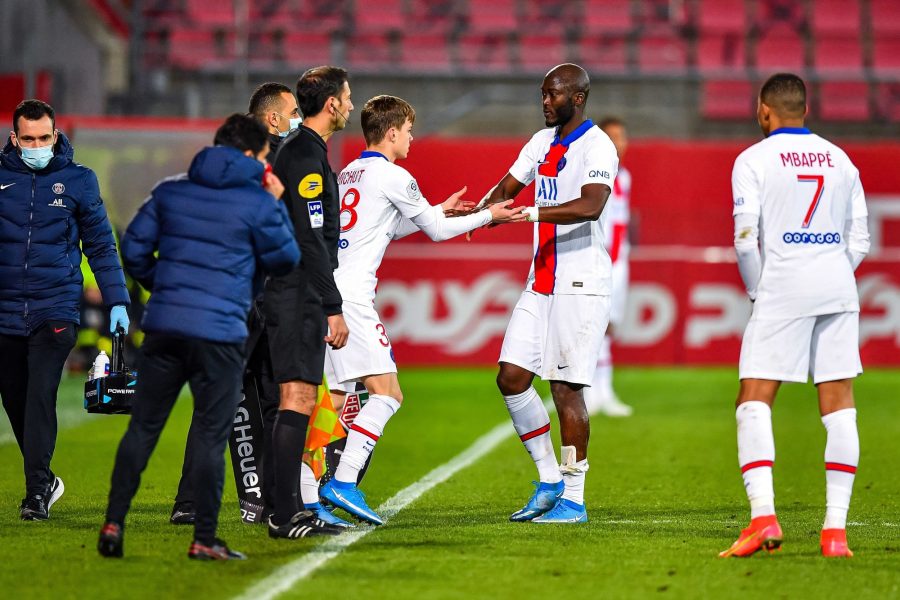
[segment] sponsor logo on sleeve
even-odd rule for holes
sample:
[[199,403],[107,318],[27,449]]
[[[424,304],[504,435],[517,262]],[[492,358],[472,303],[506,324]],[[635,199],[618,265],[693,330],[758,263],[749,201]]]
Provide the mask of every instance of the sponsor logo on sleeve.
[[308,201],[307,206],[311,228],[322,228],[324,223],[324,215],[322,201]]
[[302,179],[298,187],[298,192],[301,197],[306,198],[315,198],[321,195],[323,190],[323,179],[321,174],[317,173],[310,173]]

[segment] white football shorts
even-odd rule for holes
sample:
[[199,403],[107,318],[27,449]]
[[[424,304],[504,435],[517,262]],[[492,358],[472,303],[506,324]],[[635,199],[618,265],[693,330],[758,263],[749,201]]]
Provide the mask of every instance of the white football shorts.
[[815,384],[856,377],[862,372],[859,350],[859,312],[845,312],[839,313],[788,319],[751,319],[745,329],[741,349],[739,368],[739,379],[750,378],[805,383],[811,375]]
[[384,327],[374,307],[345,301],[342,306],[344,318],[349,330],[348,343],[342,348],[336,351],[327,345],[326,352],[326,369],[329,361],[335,378],[328,380],[334,390],[334,384],[342,384],[359,380],[363,377],[387,373],[396,373],[397,369],[391,344]]
[[575,384],[590,385],[596,368],[610,313],[610,297],[598,295],[544,295],[525,289],[513,310],[502,345],[499,361],[514,364],[534,373],[546,381],[562,381]]

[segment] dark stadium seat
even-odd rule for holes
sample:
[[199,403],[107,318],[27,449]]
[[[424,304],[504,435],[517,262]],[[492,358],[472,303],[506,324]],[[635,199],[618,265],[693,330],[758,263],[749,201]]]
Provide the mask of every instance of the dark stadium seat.
[[222,68],[232,63],[234,59],[234,33],[222,30],[200,29],[177,29],[170,33],[168,43],[168,60],[171,65],[187,69],[205,70]]
[[581,20],[582,35],[592,36],[604,33],[623,33],[631,30],[634,26],[630,0],[583,0],[583,13]]
[[841,34],[848,36],[858,36],[861,28],[860,0],[810,0],[811,30],[814,36]]
[[735,32],[722,34],[716,34],[709,32],[702,33],[697,43],[697,67],[702,72],[712,74],[733,74],[745,69],[746,62],[745,49],[746,45],[744,34]]
[[352,14],[353,0],[296,0],[298,7],[295,13],[296,22],[295,28],[320,33],[333,32],[346,29],[349,14]]
[[463,34],[457,40],[457,54],[460,67],[467,71],[486,72],[509,72],[510,68],[509,36],[496,34]]
[[545,35],[563,35],[567,27],[577,23],[579,3],[562,0],[521,0],[518,31],[529,33],[539,33]]
[[249,14],[251,30],[262,32],[269,32],[277,30],[287,30],[296,24],[292,3],[290,0],[250,0],[249,5]]
[[865,121],[871,118],[868,90],[868,84],[860,81],[827,81],[820,84],[818,88],[818,115],[822,120],[833,121]]
[[900,34],[900,9],[897,0],[870,0],[871,28],[875,35],[892,34]]
[[533,72],[545,73],[554,66],[567,61],[566,40],[558,35],[525,34],[519,37],[518,46],[518,61],[521,68]]
[[297,68],[306,68],[332,62],[331,41],[331,36],[327,33],[301,32],[288,32],[284,38],[284,59],[286,63]]
[[517,27],[517,5],[516,0],[492,0],[488,2],[477,0],[469,0],[466,14],[468,31],[474,34],[505,32],[514,32]]
[[789,69],[800,71],[805,67],[805,55],[804,40],[799,34],[785,26],[781,26],[768,31],[764,31],[763,35],[757,42],[755,64],[758,70],[766,72],[782,69]]
[[404,9],[404,0],[378,0],[377,6],[368,7],[364,5],[353,11],[355,30],[360,33],[383,33],[389,31],[400,31],[404,29],[405,20]]
[[[755,7],[755,25],[765,31],[773,27],[785,25],[796,31],[806,28],[806,16],[804,8],[805,3],[797,0],[756,0],[750,4]],[[854,0],[844,0],[849,2]]]
[[612,34],[596,34],[594,35],[584,35],[579,39],[577,47],[579,64],[591,73],[625,73],[628,69],[628,40],[624,35]]
[[638,41],[638,66],[641,72],[676,73],[686,68],[687,43],[677,32],[670,30],[659,29],[643,34]]
[[461,8],[455,0],[408,0],[408,16],[409,20],[405,31],[410,32],[436,34],[448,34],[457,26],[462,15]]
[[747,33],[747,17],[744,0],[699,0],[697,12],[697,23],[700,31],[718,34],[730,32],[741,33]]
[[703,82],[701,93],[701,114],[704,118],[736,120],[751,119],[755,115],[756,101],[756,91],[752,83],[746,80],[737,80],[721,81],[711,80]]
[[892,34],[886,35],[876,35],[873,41],[873,68],[877,76],[886,77],[900,77],[900,36]]
[[862,45],[858,35],[837,37],[830,35],[823,34],[816,36],[813,40],[814,48],[813,57],[815,70],[820,74],[841,74],[861,76],[864,62]]
[[876,103],[879,117],[894,123],[900,123],[900,83],[879,83],[876,87]]
[[356,34],[347,39],[346,48],[346,60],[350,69],[371,70],[387,70],[396,68],[396,64],[399,60],[399,54],[396,49],[398,36],[390,31],[382,33],[366,33]]
[[432,72],[440,72],[449,71],[452,67],[450,47],[446,36],[439,33],[418,33],[411,31],[403,34],[401,45],[401,62],[404,68],[415,71]]

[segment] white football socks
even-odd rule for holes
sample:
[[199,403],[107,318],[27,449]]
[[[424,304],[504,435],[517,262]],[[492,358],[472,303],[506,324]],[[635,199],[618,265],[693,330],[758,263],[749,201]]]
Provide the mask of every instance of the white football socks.
[[561,464],[559,468],[565,483],[565,488],[562,498],[567,499],[580,505],[584,504],[584,494],[585,474],[589,467],[588,462],[586,458],[580,461],[575,462],[576,454],[576,450],[574,446],[561,446]]
[[845,529],[855,475],[859,459],[859,440],[856,419],[857,412],[855,408],[836,411],[821,418],[826,429],[827,437],[824,457],[826,472],[826,515],[822,529]]
[[505,401],[516,431],[535,463],[539,473],[540,481],[546,483],[556,483],[562,480],[555,454],[552,445],[550,433],[550,419],[548,413],[535,389],[531,385],[524,393],[504,397]]
[[745,487],[751,508],[751,518],[775,514],[773,478],[772,472],[775,456],[775,450],[770,407],[766,403],[759,401],[748,401],[739,405],[736,411],[738,451],[739,462]]
[[301,500],[304,505],[311,505],[319,502],[318,483],[314,475],[312,468],[307,464],[304,461],[301,466],[300,481],[300,486]]
[[400,403],[394,398],[384,395],[373,394],[362,408],[352,424],[348,433],[346,445],[334,476],[335,480],[342,483],[356,483],[359,471],[363,468],[376,443],[382,434],[387,423],[400,407]]

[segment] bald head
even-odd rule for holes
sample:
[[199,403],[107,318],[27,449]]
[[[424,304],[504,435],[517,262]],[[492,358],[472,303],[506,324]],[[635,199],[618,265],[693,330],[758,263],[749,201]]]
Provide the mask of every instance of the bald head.
[[572,63],[565,63],[557,66],[550,70],[545,77],[545,83],[555,82],[566,89],[570,94],[583,93],[585,102],[590,92],[590,80],[586,71],[581,67]]

